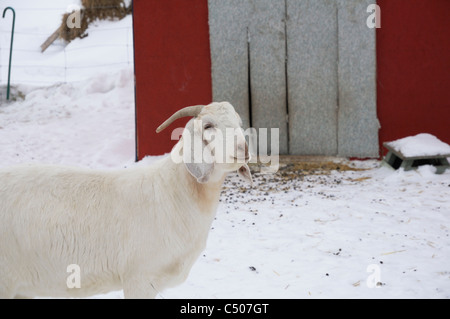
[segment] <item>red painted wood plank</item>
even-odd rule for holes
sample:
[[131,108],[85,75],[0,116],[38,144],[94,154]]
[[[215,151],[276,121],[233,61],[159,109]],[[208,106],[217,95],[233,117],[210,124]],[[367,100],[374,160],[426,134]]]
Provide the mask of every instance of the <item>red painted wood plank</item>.
[[188,119],[176,121],[172,127],[158,134],[154,130],[175,111],[185,106],[210,103],[212,99],[211,76],[211,64],[209,40],[208,11],[207,0],[134,0],[133,17],[135,61],[136,91],[136,124],[137,156],[139,160],[148,155],[159,155],[169,152],[176,141],[171,141],[170,136],[171,132],[174,128],[184,126]]
[[450,7],[450,0],[377,0],[381,10],[381,28],[377,30],[377,96],[378,116],[381,124],[380,137],[380,146],[385,142],[420,133],[431,133],[446,143],[450,143],[450,21],[449,17]]

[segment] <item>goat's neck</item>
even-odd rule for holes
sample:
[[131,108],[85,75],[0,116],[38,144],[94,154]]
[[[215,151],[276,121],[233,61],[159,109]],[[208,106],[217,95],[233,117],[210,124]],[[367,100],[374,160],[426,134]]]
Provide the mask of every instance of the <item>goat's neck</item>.
[[217,180],[219,181],[210,182],[202,184],[198,182],[196,178],[191,175],[186,168],[184,163],[178,163],[180,164],[173,163],[173,164],[178,172],[177,176],[182,178],[176,183],[183,183],[186,191],[192,194],[193,198],[197,205],[201,213],[208,214],[215,214],[219,199],[222,186],[226,176],[225,172],[222,177]]
[[219,181],[215,182],[211,182],[204,184],[198,183],[196,179],[191,175],[186,171],[186,172],[190,177],[192,179],[195,186],[194,191],[197,198],[198,205],[201,212],[208,214],[215,214],[219,199],[223,182],[225,178],[225,173]]

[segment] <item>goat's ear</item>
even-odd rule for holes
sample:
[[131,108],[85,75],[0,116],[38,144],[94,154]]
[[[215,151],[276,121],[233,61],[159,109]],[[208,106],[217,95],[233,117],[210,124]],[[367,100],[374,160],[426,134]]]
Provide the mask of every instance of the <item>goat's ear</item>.
[[250,183],[251,186],[253,186],[253,182],[251,173],[249,168],[247,164],[245,164],[239,168],[238,171],[238,175],[240,176],[249,183]]
[[191,175],[195,177],[199,183],[207,183],[214,168],[214,158],[206,142],[203,138],[201,121],[193,119],[187,123],[183,136],[183,160],[187,169]]

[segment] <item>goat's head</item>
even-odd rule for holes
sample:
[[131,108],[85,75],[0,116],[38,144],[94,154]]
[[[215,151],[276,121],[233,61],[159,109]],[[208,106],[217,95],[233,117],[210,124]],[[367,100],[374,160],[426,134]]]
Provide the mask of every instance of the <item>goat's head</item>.
[[180,140],[175,146],[172,151],[172,159],[175,157],[181,158],[185,164],[188,171],[201,183],[206,183],[209,181],[217,181],[227,172],[233,171],[237,170],[240,176],[252,184],[252,179],[250,171],[246,163],[250,160],[250,155],[246,141],[241,127],[242,122],[239,116],[230,103],[226,102],[215,102],[205,106],[201,105],[187,107],[178,111],[157,128],[157,132],[161,131],[171,124],[175,120],[182,117],[194,116],[186,125]]

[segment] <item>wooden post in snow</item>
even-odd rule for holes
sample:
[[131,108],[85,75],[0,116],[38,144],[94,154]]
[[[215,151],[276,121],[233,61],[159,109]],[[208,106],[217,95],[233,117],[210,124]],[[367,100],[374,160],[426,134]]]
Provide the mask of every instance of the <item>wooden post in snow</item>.
[[44,43],[40,46],[41,48],[41,52],[43,52],[59,37],[60,31],[60,26],[53,34],[48,37]]

